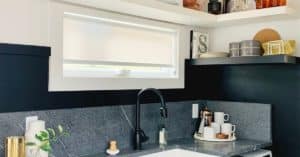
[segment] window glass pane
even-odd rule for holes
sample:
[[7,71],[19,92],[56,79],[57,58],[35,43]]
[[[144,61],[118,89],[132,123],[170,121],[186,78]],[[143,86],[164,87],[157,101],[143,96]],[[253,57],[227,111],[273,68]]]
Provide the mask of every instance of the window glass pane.
[[176,55],[176,44],[177,32],[174,30],[164,28],[154,27],[119,21],[101,18],[75,14],[68,14],[64,16],[63,37],[63,55],[65,60],[80,60],[93,61],[116,62],[151,64],[170,65],[174,65],[174,58]]

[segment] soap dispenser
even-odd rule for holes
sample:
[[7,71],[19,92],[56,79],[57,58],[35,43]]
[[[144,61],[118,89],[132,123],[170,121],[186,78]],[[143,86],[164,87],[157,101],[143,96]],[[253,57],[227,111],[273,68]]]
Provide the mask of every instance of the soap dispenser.
[[161,118],[160,120],[159,131],[159,144],[162,145],[166,145],[167,143],[167,132],[165,124],[166,124],[166,120],[165,118]]
[[159,144],[162,145],[166,145],[167,143],[167,132],[165,127],[162,127],[159,132]]

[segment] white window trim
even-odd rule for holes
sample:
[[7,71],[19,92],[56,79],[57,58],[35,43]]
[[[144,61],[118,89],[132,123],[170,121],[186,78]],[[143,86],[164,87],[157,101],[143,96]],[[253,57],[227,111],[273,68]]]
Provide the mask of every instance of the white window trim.
[[[179,77],[176,70],[174,71],[172,65],[156,64],[140,64],[120,62],[116,63],[117,62],[96,61],[75,60],[64,60],[64,66],[66,66],[65,63],[70,64],[74,63],[75,67],[74,66],[73,66],[67,70],[64,70],[64,77],[76,77],[89,78],[87,77],[96,78],[138,78],[142,79],[147,78],[156,79],[154,78],[167,79],[175,79]],[[109,69],[89,68],[87,71],[86,67],[84,70],[80,69],[73,70],[76,66],[77,69],[76,63],[77,65],[78,63],[82,64],[95,65],[113,65],[118,64],[116,65],[137,66],[147,66],[163,68],[165,68],[164,67],[168,70],[156,72],[158,71],[153,72],[133,71],[129,70],[129,71],[122,69],[119,70],[115,69]],[[171,67],[171,69],[167,69],[167,68]]]
[[[130,16],[121,15],[114,13],[76,6],[68,4],[51,1],[50,6],[50,11],[49,18],[50,22],[49,39],[51,47],[51,52],[49,74],[49,91],[83,91],[106,90],[113,90],[136,89],[146,88],[150,87],[162,89],[171,89],[184,88],[184,59],[188,56],[189,48],[189,31],[186,27],[177,25],[164,23]],[[62,54],[63,46],[63,18],[65,12],[69,12],[82,14],[91,16],[108,18],[133,21],[138,23],[151,25],[154,24],[159,25],[165,27],[169,27],[178,30],[179,41],[178,52],[177,54],[179,59],[177,64],[178,74],[178,78],[170,78],[166,79],[156,78],[146,78],[144,79],[134,78],[79,78],[75,77],[71,78],[63,76],[63,52]]]

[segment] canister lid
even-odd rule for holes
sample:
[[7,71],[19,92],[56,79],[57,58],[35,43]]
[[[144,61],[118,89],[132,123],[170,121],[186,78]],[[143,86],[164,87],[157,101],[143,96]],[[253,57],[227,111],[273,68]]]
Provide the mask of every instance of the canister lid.
[[240,46],[241,48],[246,47],[261,47],[261,43],[259,41],[253,40],[245,40],[240,42]]

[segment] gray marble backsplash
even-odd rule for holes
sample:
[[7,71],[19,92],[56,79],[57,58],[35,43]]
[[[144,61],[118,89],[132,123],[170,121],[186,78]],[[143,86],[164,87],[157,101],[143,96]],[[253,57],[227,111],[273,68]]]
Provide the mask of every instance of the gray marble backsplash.
[[[25,123],[25,116],[38,115],[40,120],[46,120],[46,127],[55,127],[59,124],[63,125],[68,132],[72,135],[64,138],[53,145],[53,156],[58,157],[77,157],[104,152],[110,140],[117,140],[119,148],[128,148],[132,147],[132,139],[133,128],[135,124],[135,105],[127,105],[123,106],[113,106],[77,109],[55,110],[26,112],[6,113],[0,113],[0,141],[4,141],[6,136],[24,135]],[[191,100],[186,102],[173,102],[167,103],[168,107],[168,117],[167,124],[168,138],[170,139],[185,138],[190,138],[194,129],[192,117],[192,104]],[[143,104],[141,110],[141,127],[150,138],[149,143],[157,142],[158,138],[158,127],[160,115],[160,111],[159,110],[160,104]],[[4,157],[4,145],[3,142],[0,146],[0,156]]]
[[[24,135],[25,123],[25,116],[39,115],[39,119],[46,121],[47,127],[55,127],[60,123],[71,135],[62,139],[53,144],[53,157],[77,157],[104,152],[110,140],[117,140],[120,149],[131,148],[132,142],[133,128],[135,124],[135,105],[124,105],[122,106],[109,106],[103,107],[85,108],[58,110],[36,111],[28,112],[0,113],[0,141],[3,141],[0,145],[0,156],[4,157],[4,139],[8,136]],[[224,111],[231,114],[231,122],[237,124],[238,134],[238,138],[250,138],[262,140],[271,140],[271,109],[270,105],[260,104],[256,104],[207,101],[209,107],[214,111]],[[184,102],[171,102],[167,103],[168,107],[168,118],[167,123],[168,139],[172,140],[184,138],[191,138],[195,128],[195,120],[192,119],[192,104],[206,101],[186,101]],[[141,127],[150,138],[149,143],[157,143],[158,139],[158,128],[160,116],[159,108],[161,104],[156,103],[152,104],[143,104],[141,110]]]
[[214,101],[207,101],[207,105],[212,111],[219,112],[224,112],[230,115],[229,123],[236,125],[236,131],[237,137],[241,137],[244,139],[249,139],[254,140],[271,142],[272,140],[272,131],[271,120],[272,122],[271,115],[271,105],[269,104],[252,103],[236,102]]

